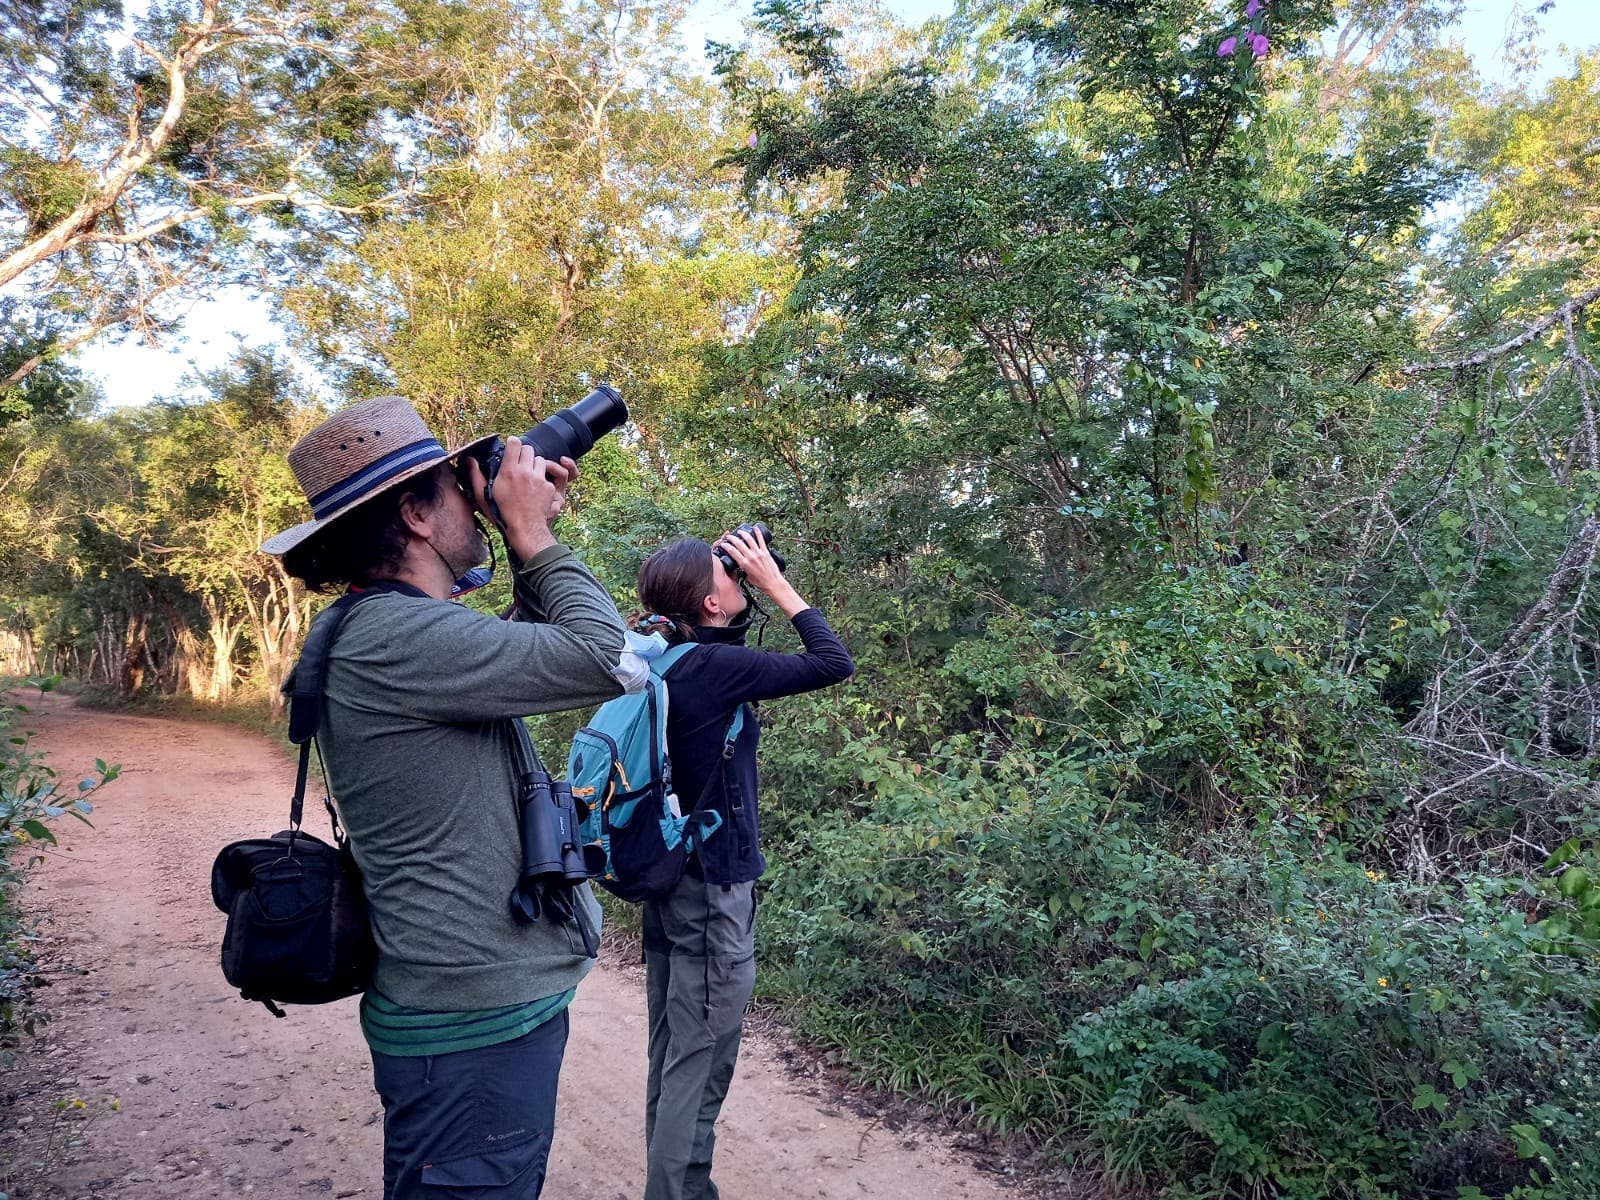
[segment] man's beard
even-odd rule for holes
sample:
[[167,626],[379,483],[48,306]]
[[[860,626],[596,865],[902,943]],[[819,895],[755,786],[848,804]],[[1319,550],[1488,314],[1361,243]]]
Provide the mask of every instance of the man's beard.
[[481,529],[475,519],[457,543],[449,547],[448,552],[440,555],[455,578],[459,578],[488,558],[488,547]]

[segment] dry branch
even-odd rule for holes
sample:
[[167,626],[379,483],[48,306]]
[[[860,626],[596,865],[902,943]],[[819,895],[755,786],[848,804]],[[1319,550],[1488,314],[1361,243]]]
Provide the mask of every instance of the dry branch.
[[1454,372],[1483,366],[1528,344],[1553,327],[1566,321],[1600,299],[1600,286],[1571,300],[1507,341],[1459,359],[1407,365],[1399,370],[1401,374],[1408,377],[1434,372]]
[[[1594,802],[1595,789],[1583,766],[1600,751],[1600,638],[1588,591],[1600,553],[1600,518],[1573,484],[1578,471],[1600,467],[1600,414],[1591,391],[1598,373],[1583,344],[1582,312],[1600,300],[1600,287],[1574,297],[1498,345],[1454,359],[1415,364],[1401,369],[1409,377],[1447,371],[1417,432],[1366,503],[1371,509],[1353,572],[1369,547],[1375,522],[1383,518],[1447,614],[1450,633],[1424,688],[1425,700],[1405,730],[1410,756],[1422,762],[1399,852],[1418,878],[1434,878],[1451,855],[1492,852],[1514,854],[1562,839],[1571,815]],[[1483,455],[1503,464],[1506,480],[1530,487],[1541,460],[1549,474],[1542,486],[1568,498],[1567,536],[1554,546],[1518,536],[1491,480],[1459,474],[1477,447],[1473,439],[1496,439]],[[1543,575],[1529,600],[1513,614],[1477,601],[1486,549],[1498,533],[1531,571],[1541,569],[1532,554],[1544,555]],[[1451,577],[1430,569],[1412,535],[1446,505],[1467,514],[1466,533],[1476,549],[1471,570]],[[1485,411],[1497,410],[1496,421],[1465,424],[1446,462],[1426,451],[1446,398],[1464,376],[1483,392]],[[1556,328],[1567,343],[1560,357],[1540,371],[1511,370],[1510,356]],[[1485,804],[1518,813],[1516,828],[1499,830],[1494,847],[1478,831]],[[1401,512],[1392,498],[1406,478],[1416,484],[1416,498]],[[1505,462],[1504,446],[1526,445],[1530,461]],[[1552,430],[1561,430],[1556,445],[1545,446]]]

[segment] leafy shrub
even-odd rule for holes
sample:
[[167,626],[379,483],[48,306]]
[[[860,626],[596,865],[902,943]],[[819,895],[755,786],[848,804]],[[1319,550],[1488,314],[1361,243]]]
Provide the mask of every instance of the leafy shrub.
[[1417,887],[1343,860],[1331,845],[1321,859],[1296,858],[1285,843],[1131,822],[1085,779],[1081,762],[1032,753],[985,764],[948,745],[943,755],[915,763],[854,743],[842,755],[873,787],[871,806],[853,818],[783,809],[761,921],[766,992],[870,1077],[953,1104],[994,1129],[1022,1131],[1103,1165],[1111,1179],[1175,1196],[1424,1197],[1482,1194],[1539,1200],[1600,1194],[1600,1150],[1585,1133],[1600,1102],[1600,1053],[1594,1038],[1600,999],[1593,944],[1573,954],[1573,920],[1564,925],[1565,953],[1552,949],[1552,926],[1578,912],[1582,897],[1546,912],[1560,888],[1471,875],[1439,889]]
[[777,804],[806,809],[816,788],[876,787],[876,768],[851,758],[970,759],[990,771],[1003,759],[1027,776],[1032,758],[1071,762],[1081,785],[1116,795],[1119,815],[1187,819],[1206,829],[1243,823],[1300,839],[1313,852],[1329,838],[1365,846],[1384,839],[1398,812],[1396,801],[1413,768],[1376,693],[1388,664],[1363,657],[1345,639],[1325,597],[1270,565],[1179,565],[1151,528],[1140,551],[1157,556],[1157,567],[1124,595],[1092,609],[1034,611],[987,594],[988,612],[959,631],[935,629],[927,612],[899,630],[849,614],[845,631],[860,671],[845,693],[786,699],[762,751]]
[[[25,869],[42,861],[44,849],[57,843],[50,823],[67,814],[88,824],[89,794],[117,776],[118,768],[96,760],[97,778],[85,778],[69,793],[53,769],[43,763],[44,754],[29,749],[31,734],[16,731],[18,717],[28,713],[26,706],[10,697],[12,681],[0,681],[0,731],[10,734],[0,746],[0,1049],[13,1045],[18,1030],[32,1034],[35,1018],[25,1008],[26,991],[33,985],[32,930],[15,905]],[[53,690],[59,677],[29,678],[23,684],[42,693]]]
[[1286,1196],[1449,1195],[1474,1186],[1494,1195],[1590,1196],[1600,1184],[1600,1159],[1589,1140],[1585,1115],[1600,1101],[1593,1021],[1600,983],[1590,966],[1538,954],[1540,936],[1515,904],[1522,888],[1506,881],[1467,879],[1452,895],[1436,894],[1339,868],[1308,875],[1302,867],[1237,859],[1212,868],[1203,890],[1240,898],[1239,919],[1214,927],[1198,946],[1198,966],[1186,975],[1140,986],[1077,1020],[1064,1043],[1076,1059],[1076,1099],[1114,1176],[1145,1182],[1172,1181],[1180,1194],[1225,1195],[1244,1184]]
[[1314,836],[1363,836],[1385,820],[1394,770],[1388,756],[1372,752],[1391,728],[1374,700],[1383,664],[1352,673],[1352,658],[1323,596],[1267,565],[1216,566],[1201,570],[1165,561],[1125,602],[1057,617],[1054,623],[1068,649],[1071,684],[1064,689],[1083,745],[1109,764],[1127,765],[1140,788],[1152,791],[1213,827],[1238,814]]

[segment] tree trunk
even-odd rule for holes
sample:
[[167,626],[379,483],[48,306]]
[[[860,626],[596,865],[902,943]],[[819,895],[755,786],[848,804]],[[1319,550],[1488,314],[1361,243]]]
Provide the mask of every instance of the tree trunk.
[[214,702],[226,702],[231,698],[235,676],[234,654],[242,629],[241,625],[228,611],[217,597],[208,594],[204,600],[209,622],[208,630],[211,647],[210,677],[205,687],[205,698]]
[[263,678],[274,718],[282,718],[285,706],[281,685],[292,666],[298,651],[304,629],[309,619],[310,599],[300,581],[291,576],[274,559],[273,570],[254,590],[239,579],[261,663]]
[[196,698],[208,697],[209,672],[208,655],[192,630],[184,628],[177,634],[177,648],[175,656],[175,671],[178,689]]

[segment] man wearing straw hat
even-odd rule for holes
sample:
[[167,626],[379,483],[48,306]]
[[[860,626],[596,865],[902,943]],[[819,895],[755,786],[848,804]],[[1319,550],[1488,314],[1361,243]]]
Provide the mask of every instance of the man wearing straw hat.
[[519,621],[502,621],[448,601],[459,579],[485,560],[486,542],[474,510],[489,511],[479,466],[470,464],[471,501],[456,481],[450,461],[469,446],[446,451],[404,399],[384,396],[345,407],[294,445],[288,462],[313,509],[313,518],[262,545],[313,588],[376,591],[350,610],[330,649],[319,743],[368,898],[379,958],[360,1012],[384,1109],[384,1200],[462,1193],[486,1200],[535,1198],[542,1189],[573,990],[592,964],[600,913],[586,882],[574,888],[569,919],[517,921],[508,902],[521,870],[517,780],[532,748],[520,717],[589,706],[642,685],[647,668],[625,649],[624,629],[609,595],[551,531],[578,468],[571,458],[552,463],[510,437],[492,495],[513,558]]

